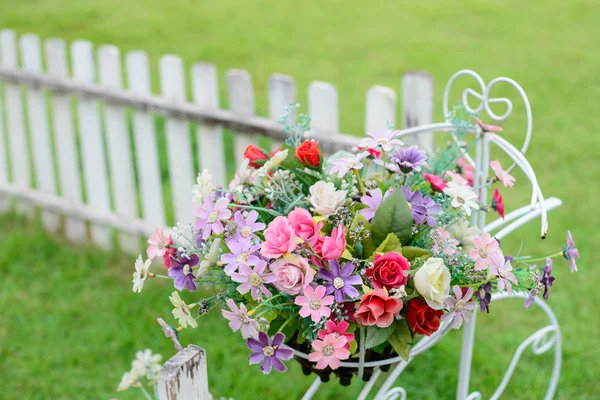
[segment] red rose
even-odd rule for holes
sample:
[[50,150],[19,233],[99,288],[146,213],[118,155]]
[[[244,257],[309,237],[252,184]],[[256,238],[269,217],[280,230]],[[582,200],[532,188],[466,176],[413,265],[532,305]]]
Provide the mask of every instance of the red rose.
[[362,296],[360,304],[355,314],[356,321],[361,326],[371,326],[376,325],[379,327],[383,328],[387,327],[393,323],[394,317],[398,315],[403,306],[402,300],[390,296],[382,289],[376,289]]
[[397,252],[389,252],[382,255],[376,254],[374,258],[373,267],[367,269],[366,275],[372,279],[372,283],[375,288],[381,288],[385,287],[386,289],[397,288],[406,284],[408,280],[408,276],[405,276],[404,271],[410,270],[410,265],[407,259]]
[[311,140],[307,140],[298,147],[295,152],[295,156],[306,166],[319,167],[321,163],[321,152],[319,147],[318,142]]
[[447,187],[447,183],[440,177],[432,174],[426,173],[424,173],[424,179],[430,183],[433,190],[440,192],[441,192]]
[[[244,153],[244,158],[249,159],[249,166],[256,168],[260,168],[264,164],[264,160],[268,159],[268,157],[260,148],[256,146],[251,144],[246,149]],[[261,160],[263,160],[260,164],[256,162]]]
[[443,314],[442,310],[434,310],[428,306],[424,299],[420,298],[416,298],[411,300],[410,300],[407,306],[406,319],[408,326],[417,334],[423,334],[429,336],[438,330],[440,325],[440,318]]
[[492,199],[492,207],[504,220],[505,213],[504,211],[505,207],[503,202],[503,198],[498,189],[499,188],[495,188],[493,192]]

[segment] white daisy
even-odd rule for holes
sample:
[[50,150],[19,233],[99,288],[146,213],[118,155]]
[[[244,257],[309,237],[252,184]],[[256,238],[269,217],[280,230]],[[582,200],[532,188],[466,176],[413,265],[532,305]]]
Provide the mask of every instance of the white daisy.
[[450,233],[451,237],[457,240],[465,253],[468,254],[474,249],[473,240],[476,237],[480,234],[480,230],[475,226],[470,226],[470,222],[465,219],[461,219],[456,222],[448,227],[447,230]]
[[185,329],[189,324],[192,328],[196,328],[198,325],[197,321],[194,318],[191,313],[190,307],[184,303],[177,292],[173,292],[169,298],[174,307],[175,307],[172,311],[173,316],[177,319],[180,325]]
[[143,351],[138,351],[136,354],[136,359],[132,361],[132,372],[141,375],[145,376],[148,380],[153,380],[161,369],[161,365],[158,363],[162,360],[162,356],[159,354],[153,354],[151,349],[147,349]]
[[477,195],[472,189],[472,188],[466,185],[462,185],[455,182],[448,182],[447,186],[444,190],[444,193],[452,197],[452,201],[451,203],[454,208],[462,207],[464,210],[467,216],[471,216],[471,208],[478,210],[479,206],[477,202]]
[[134,371],[130,371],[123,374],[121,381],[118,386],[117,391],[122,391],[126,390],[135,385],[139,382],[141,376],[139,375]]
[[135,271],[133,274],[133,292],[139,293],[143,290],[144,283],[147,278],[149,273],[149,269],[152,261],[149,259],[144,262],[140,254],[135,263]]

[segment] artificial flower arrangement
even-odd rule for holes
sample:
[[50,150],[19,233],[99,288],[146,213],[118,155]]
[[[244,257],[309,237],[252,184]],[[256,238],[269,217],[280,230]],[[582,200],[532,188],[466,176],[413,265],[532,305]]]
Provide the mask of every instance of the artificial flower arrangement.
[[[498,187],[494,188],[492,204],[482,204],[477,193],[498,184],[511,188],[516,180],[496,160],[489,163],[496,176],[481,187],[473,187],[473,170],[463,157],[465,149],[454,144],[431,155],[415,146],[404,146],[395,129],[368,133],[354,153],[339,152],[325,159],[317,141],[307,139],[309,118],[300,114],[300,120],[282,130],[290,135],[284,144],[271,154],[252,144],[244,151],[245,160],[226,189],[213,187],[209,171],[203,171],[192,189],[196,224],[175,227],[171,236],[159,228],[149,239],[148,260],[137,258],[132,289],[140,293],[148,276],[173,279],[175,290],[170,297],[177,327],[158,320],[166,334],[180,351],[179,333],[188,328],[196,328],[200,317],[218,306],[233,332],[239,332],[249,348],[249,364],[259,364],[263,373],[287,371],[284,362],[295,356],[294,349],[308,354],[308,361],[298,357],[305,373],[316,372],[325,380],[333,372],[347,385],[354,371],[340,366],[341,361],[356,358],[359,339],[364,340],[367,360],[378,360],[398,355],[406,359],[418,335],[432,335],[444,320],[458,330],[477,308],[488,313],[492,291],[529,291],[526,308],[542,293],[545,300],[554,278],[551,274],[554,258],[565,257],[575,272],[578,254],[569,231],[567,244],[560,252],[543,258],[511,257],[504,253],[498,240],[470,225],[468,219],[473,211],[495,211],[504,218],[504,205]],[[190,304],[183,301],[178,291],[196,291],[202,285],[213,294]],[[499,131],[499,127],[486,125],[470,114],[458,124],[467,129],[477,124],[484,131]],[[167,275],[148,272],[153,258],[162,258]],[[289,106],[285,112],[296,112],[297,106]]]

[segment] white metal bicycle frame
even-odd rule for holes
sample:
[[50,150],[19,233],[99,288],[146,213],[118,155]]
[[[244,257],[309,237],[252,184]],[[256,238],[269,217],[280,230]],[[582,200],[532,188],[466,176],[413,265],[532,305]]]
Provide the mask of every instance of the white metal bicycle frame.
[[[532,117],[530,104],[524,91],[518,83],[511,79],[503,77],[494,79],[486,85],[478,74],[470,70],[461,70],[454,74],[447,83],[443,99],[445,122],[424,125],[403,130],[399,136],[403,136],[426,133],[449,132],[458,144],[458,139],[455,134],[457,127],[448,121],[450,90],[458,77],[469,76],[475,79],[479,86],[478,91],[471,88],[465,89],[462,93],[462,104],[469,112],[476,113],[484,112],[492,121],[503,121],[509,117],[513,109],[512,102],[506,98],[490,98],[491,89],[498,83],[506,83],[515,88],[524,102],[527,120],[525,140],[520,150],[501,137],[491,132],[484,132],[478,127],[473,128],[469,133],[476,135],[477,141],[475,152],[475,159],[465,152],[465,157],[475,170],[474,186],[481,186],[487,181],[489,172],[490,144],[494,144],[508,155],[514,162],[509,171],[518,166],[525,174],[532,186],[532,195],[530,204],[507,214],[504,219],[498,219],[486,226],[486,212],[474,212],[470,223],[483,231],[494,233],[495,237],[501,239],[532,219],[541,216],[541,237],[545,238],[548,227],[547,211],[562,205],[558,198],[544,199],[533,169],[525,157],[532,133]],[[561,335],[557,319],[548,305],[544,302],[536,299],[535,304],[545,312],[551,324],[536,331],[519,345],[504,376],[496,390],[490,398],[499,399],[511,378],[523,352],[530,346],[534,354],[539,355],[554,347],[554,363],[549,385],[544,398],[548,400],[552,398],[556,390],[561,367]],[[406,399],[406,390],[401,387],[391,387],[396,380],[414,358],[429,349],[441,340],[450,330],[450,323],[442,323],[438,331],[431,336],[422,338],[411,351],[408,361],[396,357],[381,361],[365,362],[364,332],[361,327],[358,362],[341,362],[342,367],[358,368],[358,379],[362,378],[364,367],[376,367],[397,363],[375,396],[375,400],[389,400]],[[483,396],[478,392],[469,393],[469,387],[476,318],[476,311],[470,322],[464,325],[458,383],[456,397],[460,400],[480,400]],[[372,377],[365,385],[358,397],[359,400],[365,400],[370,393],[382,371],[377,367]],[[492,302],[508,298],[528,298],[528,293],[513,293],[512,297],[504,293],[495,293],[492,297]],[[310,400],[322,384],[317,377],[302,399]],[[506,106],[506,112],[501,115],[494,114],[489,105],[500,102]],[[487,190],[480,190],[480,198],[483,203],[487,203]],[[469,95],[480,101],[476,108],[470,106]],[[307,354],[294,350],[296,356],[307,359]]]

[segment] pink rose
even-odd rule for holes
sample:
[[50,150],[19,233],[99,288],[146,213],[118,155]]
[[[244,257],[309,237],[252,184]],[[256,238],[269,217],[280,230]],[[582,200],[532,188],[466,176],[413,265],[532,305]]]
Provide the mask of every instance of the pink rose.
[[333,229],[330,237],[325,237],[323,241],[322,250],[322,255],[324,259],[329,260],[334,260],[339,259],[345,249],[346,245],[345,234],[344,226],[340,226]]
[[278,258],[286,253],[290,253],[296,249],[296,235],[294,230],[286,217],[278,216],[270,223],[264,233],[265,242],[261,246],[261,253],[265,256],[271,258]]
[[317,224],[313,221],[311,214],[305,209],[301,208],[296,208],[291,212],[289,213],[288,218],[290,224],[293,228],[297,236],[307,241],[314,247],[318,239],[318,235],[324,223],[321,222]]
[[377,289],[363,295],[361,299],[360,305],[355,313],[356,320],[359,326],[371,326],[376,325],[381,328],[389,327],[394,321],[394,317],[397,316],[403,307],[402,301],[396,298],[390,296],[382,289]]
[[324,268],[326,266],[322,261],[321,256],[322,258],[322,249],[324,238],[324,236],[318,235],[318,236],[315,243],[313,247],[317,255],[312,254],[310,261],[313,266],[316,266],[320,268]]
[[305,258],[293,256],[277,260],[270,265],[270,269],[277,279],[272,283],[280,292],[292,295],[298,295],[313,281],[315,274]]

